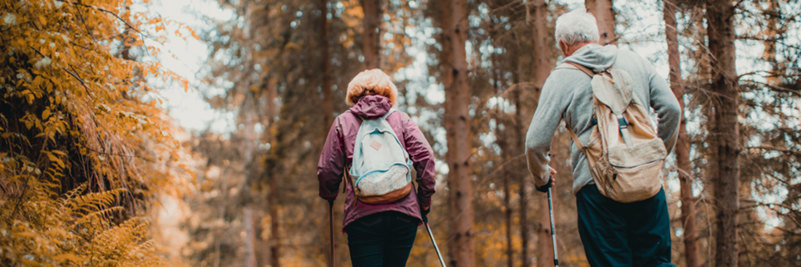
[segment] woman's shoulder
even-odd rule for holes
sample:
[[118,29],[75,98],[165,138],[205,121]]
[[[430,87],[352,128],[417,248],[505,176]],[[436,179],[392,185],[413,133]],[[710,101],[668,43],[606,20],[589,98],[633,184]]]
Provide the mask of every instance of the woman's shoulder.
[[398,119],[404,123],[410,120],[411,120],[410,115],[407,113],[398,109],[393,108],[391,112],[393,112],[394,113],[387,117],[390,118],[394,118]]
[[336,129],[341,132],[347,132],[355,128],[357,129],[360,124],[360,120],[357,115],[353,113],[349,110],[346,110],[338,115],[333,121],[331,127]]
[[354,119],[358,119],[356,115],[348,109],[338,115],[335,119],[338,121],[343,120]]

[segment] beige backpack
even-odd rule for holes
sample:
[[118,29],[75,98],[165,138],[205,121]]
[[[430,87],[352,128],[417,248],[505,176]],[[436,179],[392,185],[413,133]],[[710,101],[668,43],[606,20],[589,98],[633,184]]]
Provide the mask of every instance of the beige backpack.
[[647,199],[657,194],[661,188],[661,180],[667,152],[663,142],[658,136],[650,120],[648,107],[639,102],[632,92],[631,79],[627,72],[612,68],[600,73],[596,73],[579,64],[568,62],[561,65],[581,70],[592,78],[593,102],[597,124],[592,131],[590,141],[583,145],[573,131],[569,130],[572,138],[576,145],[586,155],[590,171],[600,193],[607,197],[619,202],[628,203]]

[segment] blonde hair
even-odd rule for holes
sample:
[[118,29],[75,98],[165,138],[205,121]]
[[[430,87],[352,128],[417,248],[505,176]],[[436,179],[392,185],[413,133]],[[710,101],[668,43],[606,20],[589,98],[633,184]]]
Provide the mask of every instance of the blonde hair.
[[345,101],[349,105],[353,105],[358,102],[361,97],[368,95],[382,95],[388,97],[393,106],[396,102],[397,88],[388,75],[379,69],[375,68],[362,71],[353,78],[349,83],[347,89],[347,93]]

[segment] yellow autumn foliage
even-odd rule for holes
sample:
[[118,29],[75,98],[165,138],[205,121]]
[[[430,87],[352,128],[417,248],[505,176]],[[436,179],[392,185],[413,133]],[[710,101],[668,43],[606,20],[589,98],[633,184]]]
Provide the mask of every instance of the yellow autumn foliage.
[[149,238],[148,218],[141,216],[155,193],[179,191],[178,176],[188,174],[178,161],[181,146],[171,135],[171,127],[157,103],[158,96],[145,83],[146,78],[177,79],[176,75],[162,71],[157,63],[144,63],[132,59],[126,52],[135,47],[152,56],[157,50],[143,46],[141,28],[162,23],[139,14],[131,14],[126,7],[132,5],[132,1],[120,0],[92,1],[27,0],[23,1],[0,1],[0,137],[0,266],[149,266],[166,264]]

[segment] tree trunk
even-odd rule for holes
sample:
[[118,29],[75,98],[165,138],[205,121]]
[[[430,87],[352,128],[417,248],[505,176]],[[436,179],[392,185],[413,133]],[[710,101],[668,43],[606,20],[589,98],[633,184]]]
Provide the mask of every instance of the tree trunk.
[[678,49],[676,13],[676,5],[674,1],[670,0],[663,0],[663,15],[665,23],[665,28],[669,66],[670,70],[669,74],[671,89],[679,102],[681,113],[682,111],[678,138],[675,150],[677,166],[680,184],[681,213],[683,234],[683,241],[685,248],[685,260],[688,267],[700,266],[699,255],[699,248],[697,244],[697,232],[695,220],[695,201],[692,195],[692,178],[690,175],[691,167],[689,157],[690,143],[686,128],[686,120],[684,114],[684,104],[683,100],[684,90],[682,83],[681,73],[680,56]]
[[[518,205],[519,213],[521,248],[521,266],[530,266],[530,255],[529,242],[531,235],[529,230],[530,228],[528,218],[528,193],[529,191],[528,186],[530,182],[527,178],[528,173],[524,171],[521,175],[517,175],[519,188],[518,195],[519,193]],[[513,119],[513,128],[518,130],[513,131],[513,136],[512,140],[516,143],[512,146],[519,149],[511,151],[512,155],[521,155],[524,142],[520,114],[518,114],[520,104],[518,88],[512,96],[511,102],[515,105],[516,113]],[[511,65],[516,67],[516,71],[512,72],[513,84],[521,84],[521,79],[520,74],[526,73],[520,60],[514,58],[514,63]]]
[[534,39],[533,43],[535,56],[534,63],[534,82],[536,87],[541,89],[546,79],[550,73],[553,67],[553,61],[554,47],[550,41],[553,35],[548,26],[548,4],[543,0],[534,0],[532,3],[534,9],[532,26]]
[[[267,241],[269,252],[269,260],[270,266],[275,267],[280,266],[281,249],[280,220],[279,208],[280,204],[278,182],[278,178],[275,171],[277,167],[270,163],[270,157],[274,157],[273,152],[269,152],[268,158],[265,164],[265,174],[267,181],[267,197],[266,195],[267,215],[269,218],[269,237]],[[266,100],[267,104],[266,111],[266,122],[265,141],[267,143],[272,143],[276,141],[276,137],[271,133],[274,133],[273,127],[277,127],[276,122],[278,114],[278,107],[275,101],[278,97],[277,85],[275,79],[269,78],[263,83],[267,86],[266,91]]]
[[[533,33],[534,71],[534,85],[540,90],[551,70],[553,66],[552,60],[553,50],[548,41],[552,35],[548,29],[548,6],[544,0],[536,0],[531,3],[533,10],[532,25]],[[536,248],[535,253],[537,266],[548,266],[553,264],[553,245],[550,239],[550,223],[547,198],[543,196],[538,195],[534,201],[537,208],[536,225],[535,229],[536,243]],[[524,147],[524,138],[522,130],[526,129],[520,110],[523,108],[520,104],[519,96],[516,95],[516,104],[518,127],[518,147]],[[523,193],[527,194],[528,183],[523,182],[521,185],[521,211],[523,208]]]
[[[529,239],[531,235],[528,218],[528,208],[529,184],[528,173],[519,176],[519,206],[521,245],[521,262],[522,266],[530,266],[529,243]],[[520,97],[521,90],[515,90],[512,94],[512,100],[515,106],[514,128],[514,135],[515,142],[513,155],[521,155],[524,153],[522,149],[525,144],[525,139],[522,129],[524,129],[522,115],[520,111],[522,107]],[[541,247],[542,244],[538,244],[537,249],[538,265],[540,256],[546,257],[546,255],[541,255],[545,247]],[[541,218],[538,218],[536,223],[540,224]],[[540,235],[537,230],[537,237],[539,242]],[[538,225],[537,229],[541,229]],[[517,164],[515,166],[521,166]]]
[[256,259],[256,250],[255,248],[256,232],[254,228],[253,211],[250,206],[243,207],[243,220],[245,233],[245,262],[244,266],[249,267],[255,267],[258,265]]
[[440,2],[440,14],[443,24],[442,52],[444,57],[440,67],[446,96],[445,107],[444,125],[447,132],[447,153],[446,158],[449,168],[448,178],[449,194],[449,233],[448,252],[450,260],[450,267],[475,266],[474,249],[474,220],[472,170],[470,162],[471,152],[471,140],[469,106],[470,97],[465,48],[467,29],[467,4],[465,0],[449,0]]
[[[280,266],[281,246],[279,203],[279,192],[277,178],[275,174],[276,164],[270,162],[270,158],[273,157],[272,152],[268,152],[267,158],[261,158],[264,167],[264,171],[258,171],[254,168],[249,175],[264,175],[263,179],[266,183],[266,197],[261,204],[246,207],[243,215],[248,227],[253,227],[254,229],[245,231],[256,234],[253,239],[246,241],[254,246],[264,246],[251,248],[247,253],[258,253],[253,260],[246,253],[246,266],[253,266],[265,265],[268,261],[272,267]],[[277,87],[275,79],[269,74],[263,74],[252,84],[260,86],[260,93],[251,92],[251,100],[255,109],[246,116],[256,116],[256,119],[245,119],[249,124],[262,123],[266,129],[261,140],[256,136],[254,125],[247,126],[248,132],[242,135],[254,137],[248,139],[257,142],[273,143],[275,139],[270,128],[274,126],[278,110],[274,101],[277,97]],[[248,20],[245,38],[254,40],[249,49],[253,53],[255,45],[265,45],[270,37],[265,29],[271,26],[268,18],[270,13],[270,6],[256,3],[247,4],[246,19]],[[262,227],[260,217],[253,213],[253,209],[266,208],[266,215],[269,219],[269,229]],[[264,58],[254,57],[247,59],[253,61],[249,64],[265,64]],[[244,153],[247,155],[246,162],[251,162],[258,151]],[[262,242],[254,242],[261,239],[259,232],[269,232],[269,237]],[[262,113],[261,105],[262,95],[266,98],[266,104]],[[250,145],[244,148],[246,152],[256,150],[255,146]],[[255,265],[250,265],[252,260]]]
[[714,195],[717,202],[716,227],[717,225],[715,265],[736,267],[738,256],[737,223],[737,214],[739,206],[738,188],[739,182],[739,176],[738,155],[740,150],[739,146],[738,103],[739,94],[736,84],[734,30],[733,24],[734,10],[733,2],[726,0],[708,0],[706,4],[706,11],[708,39],[708,45],[712,58],[712,86],[713,96],[712,103],[714,110],[711,135],[715,135],[711,139],[715,153],[714,166],[715,166]]
[[[267,177],[267,214],[270,218],[270,236],[267,241],[270,253],[269,261],[271,266],[276,267],[281,265],[281,245],[280,216],[278,208],[280,206],[278,193],[281,191],[278,187],[278,178],[274,170],[278,167],[267,164],[265,174]],[[278,108],[275,103],[278,94],[276,86],[271,79],[267,84],[267,130],[265,142],[271,143],[275,141],[271,128],[276,126],[274,125],[278,112]]]
[[[320,65],[321,77],[321,87],[322,95],[321,108],[323,119],[321,127],[323,141],[332,125],[334,114],[334,102],[332,89],[330,63],[328,28],[328,21],[327,17],[328,13],[328,0],[319,0],[318,8],[320,9],[319,27],[320,27],[319,43],[321,51]],[[336,250],[332,255],[327,248],[330,244],[328,231],[330,232],[329,219],[325,218],[320,229],[325,233],[325,239],[326,263],[336,265]],[[329,214],[328,205],[320,205],[322,214],[326,214],[328,218]],[[337,210],[335,206],[334,214],[329,215],[337,218]],[[314,153],[319,156],[319,150]],[[321,201],[323,204],[325,201]]]
[[615,30],[615,13],[613,9],[613,5],[612,0],[585,0],[585,6],[589,12],[595,16],[598,24],[600,38],[599,42],[604,45],[609,44],[615,44],[617,41]]
[[277,188],[278,180],[275,174],[271,172],[268,178],[268,193],[267,197],[268,209],[268,214],[270,218],[270,236],[269,240],[270,256],[269,261],[271,266],[275,267],[280,266],[280,246],[281,238],[280,234],[279,217],[278,189]]
[[328,11],[327,4],[328,0],[319,0],[319,8],[321,12],[320,25],[320,40],[321,58],[320,69],[322,78],[321,85],[322,96],[323,98],[321,107],[324,119],[322,128],[323,134],[322,136],[326,136],[333,120],[333,104],[331,80],[330,67],[330,60],[328,40],[328,24],[327,17]]
[[775,40],[781,32],[786,32],[786,29],[779,29],[778,21],[781,14],[778,4],[778,0],[769,0],[767,9],[762,12],[767,13],[767,24],[764,33],[764,38],[769,41],[764,41],[763,59],[771,64],[771,72],[775,73],[775,75],[767,75],[766,80],[769,85],[778,85],[780,79],[778,74],[779,66],[776,56],[777,52],[776,47],[777,40]]
[[[503,178],[503,182],[502,186],[504,197],[503,196],[504,216],[505,252],[508,267],[514,266],[514,255],[512,241],[512,223],[513,209],[511,205],[511,199],[510,178],[513,174],[514,164],[510,162],[515,160],[513,150],[502,136],[502,134],[499,128],[500,124],[500,116],[504,116],[499,103],[496,112],[497,116],[496,120],[496,124],[494,133],[497,138],[495,143],[501,148],[501,164],[499,164],[500,171]],[[496,92],[500,92],[499,88],[496,84]],[[496,73],[495,77],[497,80],[498,76]]]
[[[513,160],[508,143],[502,136],[500,129],[500,116],[504,116],[500,103],[496,103],[495,111],[496,117],[496,123],[494,133],[496,140],[496,144],[501,148],[501,161],[500,168],[504,168],[501,172],[503,179],[504,226],[505,242],[505,251],[507,262],[507,267],[514,267],[514,256],[512,244],[512,218],[513,212],[511,204],[511,199],[510,178],[511,174],[505,164]],[[492,65],[492,82],[497,96],[502,95],[501,84],[501,77],[497,57],[494,52],[491,57]],[[494,36],[491,36],[492,40],[496,40]]]
[[380,0],[361,0],[361,4],[364,14],[363,27],[363,35],[362,50],[365,61],[366,68],[380,68],[380,32],[382,11]]
[[[513,211],[511,205],[511,197],[510,182],[509,175],[504,175],[503,181],[504,201],[504,209],[505,235],[505,239],[506,245],[505,251],[507,259],[507,267],[514,267],[514,255],[512,245],[512,216]],[[505,156],[503,162],[507,162],[510,158]]]

